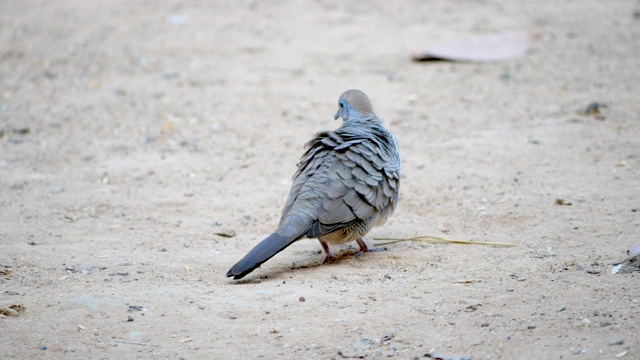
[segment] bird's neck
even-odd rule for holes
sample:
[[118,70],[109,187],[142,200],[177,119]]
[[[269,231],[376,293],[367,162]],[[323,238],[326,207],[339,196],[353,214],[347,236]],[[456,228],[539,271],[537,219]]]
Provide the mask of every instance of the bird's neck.
[[350,119],[343,122],[342,127],[352,127],[356,126],[361,127],[383,127],[381,120],[374,114],[367,114],[363,115],[356,116],[348,118]]

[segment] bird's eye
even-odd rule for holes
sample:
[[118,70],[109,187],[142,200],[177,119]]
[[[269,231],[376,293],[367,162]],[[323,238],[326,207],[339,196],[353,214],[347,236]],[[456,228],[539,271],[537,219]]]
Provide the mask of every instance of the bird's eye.
[[340,102],[339,105],[339,106],[341,109],[344,108],[344,103]]

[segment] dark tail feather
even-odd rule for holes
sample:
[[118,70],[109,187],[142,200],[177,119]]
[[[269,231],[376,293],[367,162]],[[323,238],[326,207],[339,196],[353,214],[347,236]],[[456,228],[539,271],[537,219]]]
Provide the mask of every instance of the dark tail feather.
[[242,278],[253,271],[262,264],[297,240],[300,237],[292,239],[281,235],[277,233],[273,233],[258,244],[227,272],[227,277],[232,277],[237,280]]

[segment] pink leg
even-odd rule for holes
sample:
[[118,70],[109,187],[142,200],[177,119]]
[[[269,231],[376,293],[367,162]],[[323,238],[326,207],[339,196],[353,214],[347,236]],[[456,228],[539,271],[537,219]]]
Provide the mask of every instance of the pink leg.
[[324,251],[325,251],[326,255],[326,257],[323,263],[325,263],[330,262],[335,260],[335,256],[333,254],[330,250],[328,244],[320,240],[319,240]]
[[365,252],[375,252],[384,251],[387,249],[383,248],[370,247],[361,239],[363,238],[359,238],[355,240],[358,244],[360,249],[360,252],[356,255],[358,255]]

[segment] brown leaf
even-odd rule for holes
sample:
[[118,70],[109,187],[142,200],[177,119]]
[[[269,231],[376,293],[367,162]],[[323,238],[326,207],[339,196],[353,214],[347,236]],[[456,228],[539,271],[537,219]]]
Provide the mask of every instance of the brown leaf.
[[471,62],[488,62],[503,61],[523,56],[527,52],[531,45],[532,39],[532,35],[526,32],[502,32],[504,33],[483,34],[475,35],[465,38],[445,40],[432,44],[423,51],[413,54],[413,60],[418,61],[434,61],[441,60]]
[[231,238],[236,236],[236,232],[234,230],[230,229],[226,230],[224,230],[219,232],[215,232],[215,236],[216,235],[223,237]]

